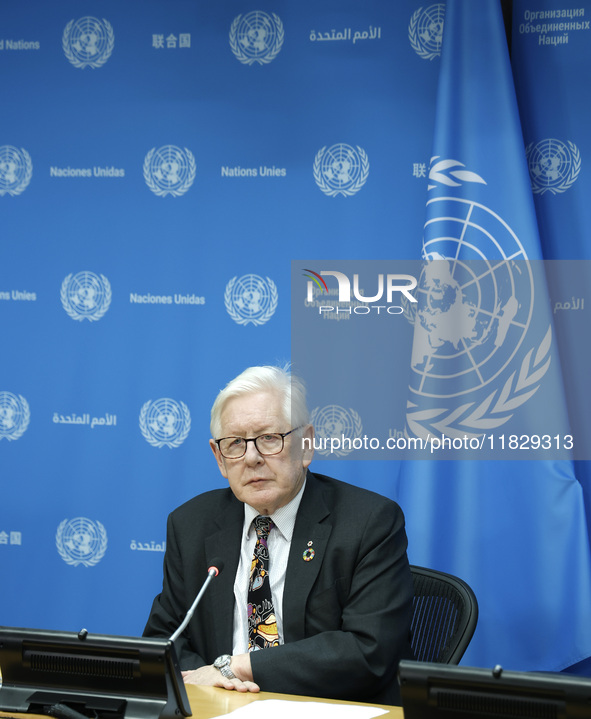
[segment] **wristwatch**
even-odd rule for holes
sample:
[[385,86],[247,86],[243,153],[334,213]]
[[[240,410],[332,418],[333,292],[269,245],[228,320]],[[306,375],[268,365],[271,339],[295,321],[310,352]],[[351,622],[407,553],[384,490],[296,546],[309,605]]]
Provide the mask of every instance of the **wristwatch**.
[[225,678],[230,679],[236,678],[230,667],[232,656],[225,654],[216,658],[213,664],[214,667],[218,669]]

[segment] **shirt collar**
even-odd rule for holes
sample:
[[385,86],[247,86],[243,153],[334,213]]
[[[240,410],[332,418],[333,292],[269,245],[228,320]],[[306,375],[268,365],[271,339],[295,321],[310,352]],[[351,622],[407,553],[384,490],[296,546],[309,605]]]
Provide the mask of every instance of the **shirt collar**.
[[[280,508],[274,513],[271,516],[272,521],[281,534],[287,541],[291,541],[294,529],[296,517],[306,484],[306,479],[298,493],[287,505]],[[260,514],[258,511],[248,504],[244,504],[244,518],[243,533],[246,538],[249,538],[253,519]]]

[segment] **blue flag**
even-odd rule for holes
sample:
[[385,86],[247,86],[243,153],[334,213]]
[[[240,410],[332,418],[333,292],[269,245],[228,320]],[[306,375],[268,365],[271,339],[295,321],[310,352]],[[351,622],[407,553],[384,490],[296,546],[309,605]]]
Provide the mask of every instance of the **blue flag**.
[[448,0],[446,11],[422,254],[425,263],[418,284],[406,428],[408,435],[422,438],[433,449],[431,461],[408,461],[401,467],[398,497],[407,515],[410,561],[461,576],[473,587],[480,605],[479,625],[462,663],[479,666],[501,665],[516,670],[561,670],[591,655],[591,567],[582,491],[573,471],[574,440],[569,430],[533,201],[499,0]]

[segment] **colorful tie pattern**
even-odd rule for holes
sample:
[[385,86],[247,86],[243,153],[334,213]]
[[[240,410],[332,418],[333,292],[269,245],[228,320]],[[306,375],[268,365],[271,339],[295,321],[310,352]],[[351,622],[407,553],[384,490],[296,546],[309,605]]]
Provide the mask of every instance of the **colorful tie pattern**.
[[274,525],[269,517],[259,515],[253,521],[257,536],[257,540],[252,561],[249,581],[247,614],[248,618],[249,651],[278,646],[279,642],[276,619],[272,599],[269,575],[269,561],[268,540],[269,532]]

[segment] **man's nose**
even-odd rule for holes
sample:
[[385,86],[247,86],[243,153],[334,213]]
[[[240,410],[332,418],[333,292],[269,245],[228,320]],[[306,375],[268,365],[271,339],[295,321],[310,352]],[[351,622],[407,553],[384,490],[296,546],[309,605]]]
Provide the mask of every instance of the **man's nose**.
[[263,455],[261,455],[256,446],[255,442],[253,441],[247,443],[246,451],[244,456],[244,460],[247,464],[251,465],[255,465],[264,461]]

